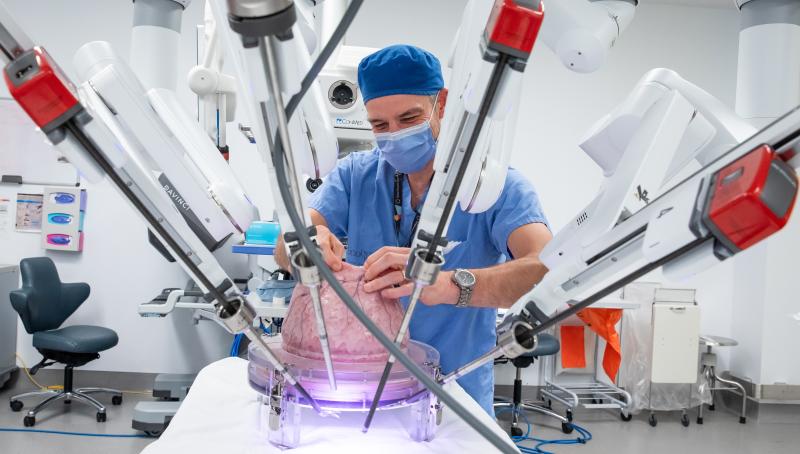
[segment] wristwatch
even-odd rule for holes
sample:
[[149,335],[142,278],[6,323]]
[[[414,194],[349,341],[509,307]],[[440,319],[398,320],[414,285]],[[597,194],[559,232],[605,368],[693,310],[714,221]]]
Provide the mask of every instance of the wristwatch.
[[452,281],[459,287],[460,291],[456,307],[465,307],[469,304],[476,281],[475,275],[470,271],[466,269],[456,269],[452,276]]

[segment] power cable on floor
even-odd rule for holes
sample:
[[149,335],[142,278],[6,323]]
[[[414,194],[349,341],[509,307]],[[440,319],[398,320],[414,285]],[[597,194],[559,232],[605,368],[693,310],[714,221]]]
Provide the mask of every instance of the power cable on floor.
[[111,434],[97,433],[75,432],[51,430],[18,428],[0,428],[0,432],[13,432],[36,433],[60,435],[77,436],[94,437],[117,438],[152,438],[144,434]]
[[[592,438],[592,434],[586,429],[574,423],[570,422],[570,426],[579,434],[576,438],[558,439],[543,439],[530,436],[532,427],[531,423],[528,421],[527,416],[524,411],[514,410],[516,414],[522,417],[527,427],[525,435],[511,437],[514,442],[522,454],[555,454],[551,452],[543,450],[541,446],[550,445],[558,445],[587,444]],[[538,443],[533,447],[520,446],[520,443],[525,441],[533,441]],[[512,410],[509,408],[505,408],[495,413],[496,416]]]

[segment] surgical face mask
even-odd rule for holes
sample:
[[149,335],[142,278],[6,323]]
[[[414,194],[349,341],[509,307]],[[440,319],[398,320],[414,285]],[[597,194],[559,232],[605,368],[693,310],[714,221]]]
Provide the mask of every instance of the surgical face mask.
[[[422,170],[429,161],[435,156],[436,144],[430,124],[430,118],[423,123],[390,133],[376,133],[375,135],[378,147],[385,160],[397,171],[406,174],[410,174]],[[431,113],[432,118],[438,99],[438,94]]]

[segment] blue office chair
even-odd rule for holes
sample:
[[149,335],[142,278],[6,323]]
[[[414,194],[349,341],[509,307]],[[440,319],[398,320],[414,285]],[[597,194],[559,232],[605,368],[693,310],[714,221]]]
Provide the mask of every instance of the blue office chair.
[[26,393],[11,397],[10,406],[13,411],[20,411],[23,407],[22,398],[37,396],[48,396],[28,412],[23,421],[26,427],[34,426],[36,414],[49,405],[61,400],[67,405],[73,400],[93,406],[97,411],[96,418],[98,422],[106,422],[106,407],[88,394],[107,393],[112,394],[112,404],[119,405],[122,401],[122,395],[119,390],[104,388],[73,388],[73,368],[81,366],[99,357],[99,352],[112,348],[118,343],[118,336],[112,329],[96,326],[80,325],[61,327],[62,323],[89,297],[90,286],[85,283],[61,283],[52,259],[45,257],[23,259],[20,264],[23,287],[10,293],[11,304],[18,313],[27,332],[33,335],[32,344],[43,355],[43,359],[29,371],[33,375],[40,369],[59,362],[65,365],[63,390],[43,390]]
[[552,417],[561,422],[561,430],[567,434],[571,433],[574,429],[569,419],[542,405],[522,399],[522,370],[530,366],[538,357],[554,355],[559,352],[560,344],[557,338],[551,334],[544,333],[537,335],[537,344],[532,351],[512,359],[502,357],[494,363],[505,363],[510,362],[516,367],[516,374],[513,386],[513,396],[510,400],[501,397],[494,399],[499,402],[494,403],[495,412],[504,408],[510,409],[512,413],[509,433],[513,436],[523,436],[523,431],[519,426],[519,416],[521,412],[532,411]]

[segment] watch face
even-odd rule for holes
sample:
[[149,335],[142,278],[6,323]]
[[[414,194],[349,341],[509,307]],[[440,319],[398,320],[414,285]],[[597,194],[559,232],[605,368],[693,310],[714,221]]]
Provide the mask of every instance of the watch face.
[[475,285],[476,280],[474,275],[470,272],[466,270],[460,270],[455,273],[454,277],[458,284],[463,287],[471,287]]

